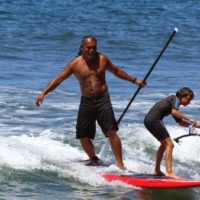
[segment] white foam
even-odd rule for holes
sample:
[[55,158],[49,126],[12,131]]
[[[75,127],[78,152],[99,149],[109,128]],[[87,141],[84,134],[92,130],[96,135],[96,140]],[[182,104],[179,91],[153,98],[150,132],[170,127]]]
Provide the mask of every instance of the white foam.
[[79,150],[67,144],[63,144],[62,142],[54,140],[44,137],[34,137],[23,135],[19,136],[0,137],[0,143],[1,147],[0,156],[0,161],[1,165],[7,165],[14,168],[19,169],[27,169],[42,168],[42,161],[46,160],[54,162],[59,161],[67,161],[77,159],[81,159],[85,156]]
[[[131,125],[129,125],[120,129],[120,133],[122,133],[121,138],[122,138],[124,155],[125,160],[125,164],[128,170],[140,173],[152,173],[155,163],[156,154],[157,150],[160,145],[160,143],[145,129],[143,125],[139,124],[135,124]],[[189,168],[193,170],[193,174],[197,174],[199,171],[194,165],[200,162],[199,159],[200,150],[199,147],[200,138],[190,137],[186,139],[182,139],[181,145],[179,145],[174,142],[175,146],[173,153],[173,158],[174,162],[173,165],[174,170],[183,174],[187,174],[188,168],[188,162],[192,168]],[[176,125],[172,126],[167,125],[167,128],[170,134],[172,139],[181,135],[188,133],[188,129]],[[161,167],[162,170],[165,171],[165,163],[164,158]],[[182,165],[179,164],[181,161]]]
[[[36,96],[37,92],[26,90],[18,90],[19,94],[14,101],[10,97],[16,93],[15,89],[3,89],[3,93],[0,97],[1,115],[1,119],[0,126],[1,130],[0,143],[1,148],[0,155],[0,166],[5,165],[17,169],[31,170],[38,169],[54,171],[58,172],[59,176],[72,177],[82,182],[94,185],[105,185],[105,181],[99,175],[94,175],[93,168],[86,167],[82,164],[75,161],[88,158],[80,146],[79,141],[75,139],[75,133],[76,115],[78,108],[77,94],[69,94],[70,101],[65,104],[65,100],[55,104],[50,95],[44,106],[39,109],[33,109],[28,103],[24,105],[24,98],[27,94]],[[159,146],[159,142],[147,131],[143,124],[144,115],[154,103],[155,97],[157,101],[164,96],[167,96],[162,93],[151,93],[147,95],[140,94],[129,109],[120,125],[119,135],[121,139],[123,147],[123,155],[125,164],[128,170],[140,173],[151,173],[155,163],[156,152]],[[180,146],[175,143],[174,154],[174,169],[183,174],[188,172],[198,179],[200,173],[197,166],[199,166],[199,155],[200,151],[199,147],[200,137],[193,137],[189,138],[184,138]],[[112,96],[112,100],[114,107],[116,116],[119,116],[130,100],[126,97]],[[174,121],[171,125],[166,124],[172,138],[182,135],[187,133],[187,129],[177,126]],[[104,143],[103,134],[98,134],[98,128],[97,133],[94,143],[99,150]],[[189,108],[193,111],[194,118],[196,112],[195,108],[199,109],[198,100],[192,102]],[[113,164],[113,155],[110,149],[108,158],[109,163]],[[162,165],[162,169],[166,168],[163,160]],[[7,99],[11,99],[8,107],[7,105]],[[65,98],[67,94],[61,94]]]

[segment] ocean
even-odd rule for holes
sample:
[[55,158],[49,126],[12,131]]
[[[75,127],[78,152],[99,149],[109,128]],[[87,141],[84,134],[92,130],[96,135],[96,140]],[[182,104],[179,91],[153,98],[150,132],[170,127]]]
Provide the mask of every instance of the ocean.
[[[136,188],[118,182],[108,183],[91,167],[87,167],[76,161],[88,158],[75,138],[75,130],[77,113],[81,94],[78,82],[73,75],[66,80],[55,90],[47,95],[41,107],[35,107],[35,99],[53,77],[62,71],[67,63],[77,55],[82,37],[86,35],[94,35],[98,42],[98,51],[108,56],[112,62],[124,70],[140,79],[143,79],[157,57],[166,41],[177,26],[179,31],[174,37],[147,80],[147,87],[141,90],[124,116],[120,123],[118,133],[122,141],[124,162],[128,170],[138,173],[151,173],[155,163],[155,156],[159,144],[146,129],[143,124],[144,116],[155,102],[171,94],[175,94],[178,89],[185,86],[190,87],[196,95],[189,106],[179,108],[182,112],[200,121],[200,93],[199,84],[200,78],[199,65],[200,39],[199,34],[200,2],[196,0],[170,0],[166,1],[146,0],[101,1],[81,0],[60,0],[56,1],[50,0],[12,0],[0,0],[0,129],[0,200],[66,200],[70,199],[79,200],[99,200],[103,199],[110,200],[196,200],[200,199],[200,188],[156,190]],[[200,180],[200,137],[195,137],[182,138],[180,146],[175,143],[173,158],[173,170],[183,177]],[[121,80],[107,72],[106,77],[112,103],[117,120],[138,88],[129,82]],[[164,120],[172,138],[188,133],[188,129],[178,126],[170,116]],[[94,144],[98,154],[106,140],[98,125]],[[114,165],[113,155],[110,149],[106,158],[106,162]],[[163,161],[161,170],[165,171],[165,162]],[[197,128],[196,133],[200,132]]]

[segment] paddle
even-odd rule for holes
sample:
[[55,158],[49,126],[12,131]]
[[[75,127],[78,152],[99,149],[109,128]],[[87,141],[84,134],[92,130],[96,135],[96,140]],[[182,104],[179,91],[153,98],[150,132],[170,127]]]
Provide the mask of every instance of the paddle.
[[189,131],[188,132],[190,133],[186,134],[185,134],[173,139],[177,144],[180,144],[181,141],[179,140],[182,138],[193,136],[200,136],[200,134],[199,133],[195,133],[193,129],[193,124],[190,123],[189,127]]
[[[174,28],[174,29],[173,33],[172,33],[162,49],[160,53],[151,67],[146,75],[143,80],[143,82],[146,82],[147,79],[156,65],[159,60],[167,47],[176,33],[178,32],[178,28]],[[127,111],[133,101],[139,92],[142,87],[140,86],[139,86],[136,91],[132,98],[131,99],[123,112],[117,122],[118,126],[121,121],[123,117]],[[109,140],[107,140],[107,141],[101,150],[99,154],[99,158],[103,161],[106,156],[109,149]]]
[[181,141],[180,140],[181,138],[193,136],[200,136],[200,134],[196,133],[191,133],[183,135],[182,135],[176,138],[174,138],[174,141],[178,144],[180,144]]

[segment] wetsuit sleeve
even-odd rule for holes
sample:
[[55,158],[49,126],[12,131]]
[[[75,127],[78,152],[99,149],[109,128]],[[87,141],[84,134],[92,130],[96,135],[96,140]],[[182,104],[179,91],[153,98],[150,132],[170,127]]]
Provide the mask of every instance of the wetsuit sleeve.
[[180,100],[176,97],[174,95],[172,102],[172,109],[174,109],[178,110],[180,105]]
[[[174,95],[172,102],[172,109],[174,109],[178,110],[180,105],[180,100],[175,96]],[[182,119],[174,116],[173,117],[176,122],[177,123],[182,122]]]

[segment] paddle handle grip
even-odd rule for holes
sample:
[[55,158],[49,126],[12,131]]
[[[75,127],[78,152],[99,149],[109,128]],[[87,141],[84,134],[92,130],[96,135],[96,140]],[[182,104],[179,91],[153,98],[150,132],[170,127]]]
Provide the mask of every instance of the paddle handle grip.
[[164,46],[160,52],[160,54],[159,54],[154,62],[146,75],[143,80],[145,82],[149,76],[156,65],[158,61],[159,61],[165,50],[166,49],[173,38],[178,31],[178,28],[176,27],[175,26],[174,30],[167,41]]

